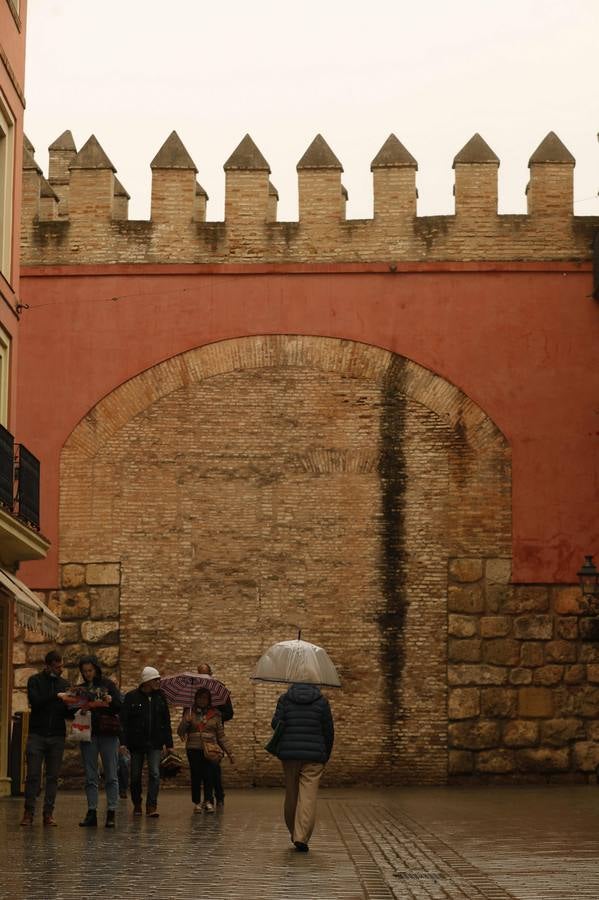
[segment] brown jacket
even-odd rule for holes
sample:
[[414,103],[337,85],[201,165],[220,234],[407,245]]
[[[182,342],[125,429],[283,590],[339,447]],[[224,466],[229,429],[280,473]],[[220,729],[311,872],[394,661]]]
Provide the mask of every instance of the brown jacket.
[[203,733],[216,741],[221,747],[225,754],[231,758],[233,754],[230,745],[226,739],[220,712],[211,706],[204,715],[193,709],[189,720],[185,712],[177,729],[178,736],[185,741],[187,749],[202,749],[201,733]]

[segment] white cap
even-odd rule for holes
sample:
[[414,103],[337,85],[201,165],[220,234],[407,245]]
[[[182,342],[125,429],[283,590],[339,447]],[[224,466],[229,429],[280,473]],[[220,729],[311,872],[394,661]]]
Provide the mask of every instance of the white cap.
[[157,669],[149,666],[148,666],[143,669],[141,677],[141,685],[147,682],[161,677]]

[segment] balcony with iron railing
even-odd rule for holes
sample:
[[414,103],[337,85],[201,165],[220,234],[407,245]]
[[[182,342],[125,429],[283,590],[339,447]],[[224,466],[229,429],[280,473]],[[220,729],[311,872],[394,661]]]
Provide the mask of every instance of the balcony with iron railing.
[[40,533],[40,462],[23,444],[15,444],[14,437],[7,429],[0,425],[0,565],[13,567],[21,560],[39,559],[45,557],[49,545],[47,540]]

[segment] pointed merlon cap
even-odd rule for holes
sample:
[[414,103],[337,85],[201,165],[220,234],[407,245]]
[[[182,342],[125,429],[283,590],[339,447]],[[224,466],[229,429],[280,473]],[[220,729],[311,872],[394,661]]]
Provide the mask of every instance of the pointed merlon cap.
[[278,191],[271,181],[269,179],[268,186],[268,192],[269,196],[274,196],[278,201],[279,199],[279,195]]
[[35,148],[31,142],[28,138],[26,134],[23,134],[23,142],[24,148],[28,150],[33,156],[35,152]]
[[343,172],[343,167],[325,140],[319,133],[312,142],[296,166],[297,171],[308,169],[329,169]]
[[562,164],[575,165],[575,158],[565,146],[559,138],[554,132],[549,132],[530,158],[529,163],[529,167],[533,164]]
[[475,133],[473,137],[468,141],[455,157],[453,161],[453,168],[457,164],[491,164],[499,166],[500,162],[499,158],[479,134]]
[[196,185],[195,194],[196,196],[200,196],[205,198],[205,200],[209,200],[209,197],[207,193],[200,183],[196,181]]
[[116,173],[116,169],[102,148],[93,133],[69,165],[69,170],[100,170],[109,169]]
[[49,198],[53,199],[57,202],[59,202],[59,198],[50,185],[46,178],[42,176],[41,180],[40,189],[40,198]]
[[270,174],[270,166],[248,133],[247,133],[240,143],[225,163],[224,168],[225,172],[233,170],[262,171],[266,171]]
[[341,185],[341,192],[343,199],[347,201],[348,199],[348,192],[346,188],[342,183]]
[[115,177],[114,182],[114,190],[113,192],[115,197],[124,197],[128,200],[131,198],[127,191],[117,177]]
[[65,130],[48,148],[49,151],[67,151],[76,152],[76,147],[71,130]]
[[41,175],[42,171],[35,160],[33,154],[23,145],[23,171],[35,171]]
[[418,165],[416,160],[392,132],[389,136],[371,163],[371,171],[382,168],[411,168],[418,169]]
[[192,170],[197,174],[197,167],[183,144],[176,131],[173,130],[160,149],[150,164],[151,169],[179,169]]

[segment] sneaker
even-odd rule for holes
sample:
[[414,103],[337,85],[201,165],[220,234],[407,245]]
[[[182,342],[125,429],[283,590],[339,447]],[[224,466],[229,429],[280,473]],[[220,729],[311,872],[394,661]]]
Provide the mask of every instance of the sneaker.
[[24,826],[28,827],[33,825],[34,818],[33,816],[33,812],[29,811],[30,810],[25,810],[21,821],[19,826]]
[[146,808],[146,815],[147,817],[158,818],[159,814],[156,807],[148,805]]
[[115,810],[107,810],[106,817],[105,828],[115,828]]
[[97,813],[95,809],[88,809],[87,813],[83,820],[79,822],[79,827],[97,827]]
[[295,841],[293,842],[298,852],[308,852],[309,850],[308,844],[300,841]]
[[201,803],[197,803],[195,804],[194,805],[194,813],[201,813],[202,811],[202,805]]
[[141,816],[142,814],[142,808],[141,803],[137,804],[134,804],[133,813],[134,816]]
[[43,826],[57,826],[57,823],[53,816],[53,812],[45,812],[43,815]]
[[206,801],[204,805],[204,808],[205,812],[210,813],[214,813],[215,809],[214,805],[211,801]]

